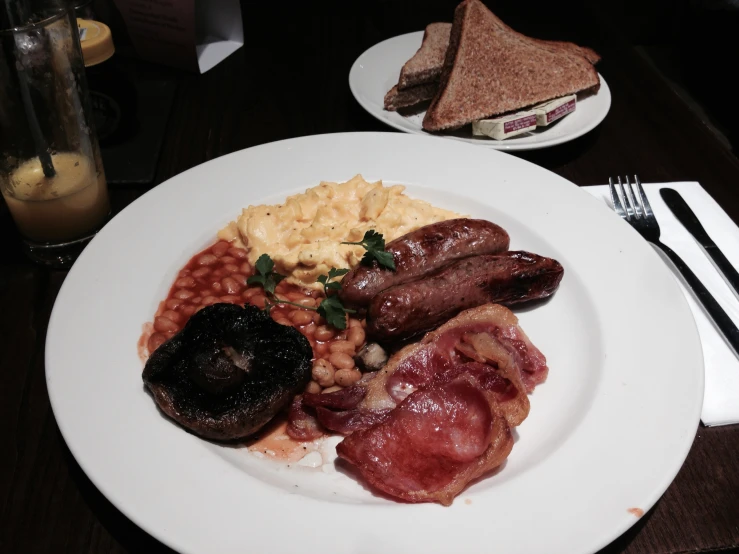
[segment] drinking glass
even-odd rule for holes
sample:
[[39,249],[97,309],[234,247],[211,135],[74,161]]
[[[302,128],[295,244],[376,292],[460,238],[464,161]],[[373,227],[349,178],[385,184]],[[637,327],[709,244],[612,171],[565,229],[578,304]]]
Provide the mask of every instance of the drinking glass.
[[94,128],[77,26],[73,10],[62,0],[5,0],[0,6],[0,106],[0,190],[24,241],[26,253],[36,262],[57,267],[68,267],[108,218],[110,210],[106,180]]

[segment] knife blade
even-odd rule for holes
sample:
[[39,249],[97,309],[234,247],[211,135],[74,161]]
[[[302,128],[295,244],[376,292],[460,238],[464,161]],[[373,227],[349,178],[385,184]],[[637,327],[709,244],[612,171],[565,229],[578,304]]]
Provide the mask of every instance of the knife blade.
[[739,273],[721,251],[705,230],[696,215],[677,191],[670,188],[661,188],[660,193],[663,200],[683,226],[687,229],[710,257],[721,272],[728,283],[739,297]]

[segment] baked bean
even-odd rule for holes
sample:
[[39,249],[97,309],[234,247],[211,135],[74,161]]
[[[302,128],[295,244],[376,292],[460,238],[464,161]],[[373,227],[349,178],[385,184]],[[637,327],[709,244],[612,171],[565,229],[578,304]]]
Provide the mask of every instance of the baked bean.
[[334,385],[334,378],[335,370],[332,364],[328,361],[320,357],[319,359],[315,360],[312,367],[312,377],[317,383],[323,387],[329,387]]
[[204,254],[197,259],[196,263],[200,266],[208,266],[213,265],[218,262],[218,258],[212,254]]
[[358,381],[361,377],[361,372],[356,369],[340,369],[335,372],[334,378],[335,383],[343,387],[347,387],[352,385]]
[[336,392],[342,390],[342,387],[334,385],[334,386],[327,388],[322,391],[322,393],[329,393]]
[[312,339],[315,332],[316,327],[315,324],[311,322],[307,325],[302,326],[301,330],[305,336]]
[[179,330],[179,326],[172,320],[162,316],[158,316],[154,318],[154,323],[153,325],[155,330],[161,333],[165,333],[168,331],[175,331],[175,332]]
[[166,339],[168,339],[175,335],[177,331],[173,329],[172,329],[162,332],[162,333]]
[[242,301],[240,297],[238,296],[232,295],[228,295],[226,296],[222,296],[220,299],[221,302],[223,302],[235,304],[240,304]]
[[181,314],[171,310],[165,310],[161,315],[166,318],[176,323],[180,323],[182,318]]
[[296,325],[305,325],[312,322],[312,314],[305,310],[301,310],[297,309],[290,312],[289,317],[292,322]]
[[325,321],[320,315],[318,312],[313,312],[313,319],[314,323],[319,324],[324,324],[325,326]]
[[193,297],[191,300],[192,304],[198,306],[201,304],[202,298],[201,296],[196,296],[198,297]]
[[159,333],[153,333],[149,338],[147,343],[147,347],[150,354],[152,353],[167,340],[165,336]]
[[175,310],[181,306],[183,305],[183,301],[179,299],[175,298],[171,298],[166,300],[165,305],[169,310]]
[[233,264],[237,262],[236,258],[229,256],[225,256],[221,257],[221,263],[224,264]]
[[228,249],[228,254],[233,257],[239,259],[246,259],[247,257],[247,252],[240,248],[232,247]]
[[347,339],[351,342],[357,347],[361,346],[365,342],[366,338],[366,334],[364,330],[361,325],[355,326],[350,328],[348,334]]
[[357,319],[351,318],[348,321],[348,326],[350,330],[353,327],[361,326],[361,321]]
[[246,262],[242,264],[241,265],[239,269],[241,273],[249,275],[252,273],[252,269],[249,263],[247,262]]
[[322,387],[316,382],[314,381],[310,381],[306,387],[304,392],[313,394],[317,394],[321,392]]
[[204,277],[210,273],[211,269],[207,267],[202,267],[197,269],[192,272],[192,276],[198,279],[200,279]]
[[314,352],[317,357],[326,355],[328,352],[328,344],[323,342],[316,342],[314,349]]
[[194,314],[196,309],[196,306],[192,305],[182,305],[179,310],[182,315],[187,318],[188,318]]
[[339,340],[346,340],[347,338],[348,333],[347,330],[342,330],[336,335],[336,339]]
[[325,325],[322,325],[317,327],[314,335],[316,340],[323,341],[327,341],[332,339],[335,335],[334,330],[329,327]]
[[349,354],[342,352],[333,352],[329,355],[328,359],[336,369],[351,369],[355,367],[354,359]]
[[305,294],[301,292],[295,291],[291,291],[286,294],[287,299],[291,301],[296,302],[305,298]]
[[242,294],[243,299],[249,299],[260,292],[260,288],[258,287],[249,287],[251,288],[247,288]]
[[177,280],[175,283],[176,286],[182,288],[191,288],[195,286],[196,282],[194,278],[187,276],[189,277],[183,277]]
[[338,352],[342,352],[351,355],[353,355],[355,352],[356,347],[355,347],[354,343],[346,340],[337,340],[330,343],[329,350],[331,353]]
[[224,291],[231,295],[237,294],[241,291],[242,285],[237,281],[231,277],[225,277],[221,282],[222,287]]
[[201,302],[201,306],[209,306],[219,302],[219,298],[214,296],[207,296],[203,298]]
[[243,287],[246,283],[246,279],[247,279],[245,275],[239,273],[235,273],[230,276],[230,277],[235,280]]
[[224,268],[219,268],[214,271],[213,272],[212,276],[215,278],[219,278],[219,279],[225,276],[227,272],[226,272]]
[[286,318],[281,316],[278,316],[273,318],[275,321],[277,323],[284,326],[291,326],[291,324],[290,320]]
[[180,289],[174,293],[173,297],[182,300],[186,300],[195,296],[195,293],[192,291],[184,289]]
[[210,287],[215,294],[219,294],[224,290],[220,281],[215,281],[210,284]]
[[211,249],[212,254],[218,257],[222,257],[229,250],[230,246],[229,242],[220,241],[214,245]]
[[[317,305],[316,304],[315,300],[310,297],[306,297],[297,300],[294,302],[302,306],[310,307],[314,307]],[[311,315],[311,321],[312,319],[312,313]]]
[[256,294],[249,299],[250,303],[260,309],[264,309],[265,306],[266,298],[264,294]]
[[191,270],[189,269],[183,269],[178,273],[178,277],[186,277],[190,275],[191,274]]
[[235,264],[230,263],[224,265],[223,268],[225,272],[225,273],[230,274],[238,272],[239,268],[239,266]]

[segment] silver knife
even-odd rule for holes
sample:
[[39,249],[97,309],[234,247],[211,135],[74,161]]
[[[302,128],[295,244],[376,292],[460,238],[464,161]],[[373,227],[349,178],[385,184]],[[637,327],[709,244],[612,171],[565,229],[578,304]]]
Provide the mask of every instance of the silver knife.
[[712,259],[736,294],[739,295],[739,273],[720,250],[705,230],[694,213],[682,197],[676,190],[669,188],[661,188],[659,194],[676,217],[691,234]]

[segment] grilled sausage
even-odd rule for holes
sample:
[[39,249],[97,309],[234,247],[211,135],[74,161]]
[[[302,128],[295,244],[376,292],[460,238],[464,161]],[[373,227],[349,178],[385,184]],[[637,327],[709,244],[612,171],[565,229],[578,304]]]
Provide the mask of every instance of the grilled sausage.
[[407,339],[435,328],[464,310],[487,303],[497,303],[507,306],[526,301],[547,297],[555,291],[563,277],[563,268],[556,260],[525,252],[505,252],[501,255],[483,255],[471,257],[455,262],[433,275],[389,288],[374,297],[369,306],[367,320],[367,334],[377,341],[395,342]]
[[347,274],[342,281],[342,289],[338,294],[345,307],[362,308],[367,306],[375,295],[391,286],[401,284],[431,273],[449,263],[458,259],[481,254],[493,254],[506,251],[509,246],[509,237],[507,232],[496,224],[483,220],[460,218],[427,225],[394,240],[386,245],[386,251],[392,252],[396,267],[395,271],[380,267],[375,261],[371,266],[359,265]]

